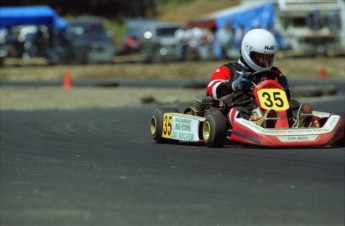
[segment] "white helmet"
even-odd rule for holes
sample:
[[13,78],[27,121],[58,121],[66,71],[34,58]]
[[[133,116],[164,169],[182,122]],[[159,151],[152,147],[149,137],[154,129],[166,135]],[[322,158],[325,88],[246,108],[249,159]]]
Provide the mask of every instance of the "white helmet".
[[247,65],[255,71],[259,71],[271,69],[273,65],[275,59],[275,55],[278,50],[278,46],[275,38],[269,31],[262,29],[253,29],[246,33],[242,40],[241,49],[241,54],[243,58]]

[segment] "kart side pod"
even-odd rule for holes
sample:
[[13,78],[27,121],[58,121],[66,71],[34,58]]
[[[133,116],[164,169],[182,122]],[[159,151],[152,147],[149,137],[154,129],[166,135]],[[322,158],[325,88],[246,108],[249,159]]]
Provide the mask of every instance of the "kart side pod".
[[207,118],[193,115],[178,113],[178,109],[168,108],[157,108],[154,112],[151,118],[150,129],[153,139],[158,143],[170,143],[174,141],[205,143],[208,147],[221,147],[226,143],[227,135],[227,124],[225,118],[220,111],[215,111],[207,115]]

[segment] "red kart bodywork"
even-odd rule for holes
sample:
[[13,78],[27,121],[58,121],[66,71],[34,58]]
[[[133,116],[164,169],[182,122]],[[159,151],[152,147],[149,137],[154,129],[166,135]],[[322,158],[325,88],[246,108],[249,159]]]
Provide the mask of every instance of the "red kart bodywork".
[[[290,128],[289,126],[287,114],[287,109],[285,110],[276,110],[277,114],[277,119],[274,128],[264,128],[244,119],[238,118],[235,119],[232,125],[232,131],[229,140],[237,142],[270,147],[292,147],[297,146],[301,147],[306,146],[323,146],[331,144],[342,138],[344,135],[344,120],[339,116],[321,112],[313,112],[313,121],[318,123],[311,127],[303,128]],[[259,90],[268,89],[278,89],[283,90],[279,83],[274,80],[265,80],[254,88],[253,92],[258,104],[258,106],[263,112],[267,111],[259,100],[260,99],[258,95]]]
[[344,122],[339,115],[331,115],[325,124],[320,128],[263,128],[245,119],[237,118],[233,123],[233,128],[229,140],[236,142],[262,146],[275,147],[295,147],[318,146],[324,146],[332,144],[344,137]]

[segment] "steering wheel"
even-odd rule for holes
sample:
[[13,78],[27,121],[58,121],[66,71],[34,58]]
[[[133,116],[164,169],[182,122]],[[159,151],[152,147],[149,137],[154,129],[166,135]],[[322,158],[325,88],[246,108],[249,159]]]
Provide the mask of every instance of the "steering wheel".
[[271,70],[262,70],[264,71],[259,71],[255,72],[250,75],[250,78],[256,78],[261,81],[264,79],[264,80],[269,79],[274,80],[279,77],[279,76],[278,72]]

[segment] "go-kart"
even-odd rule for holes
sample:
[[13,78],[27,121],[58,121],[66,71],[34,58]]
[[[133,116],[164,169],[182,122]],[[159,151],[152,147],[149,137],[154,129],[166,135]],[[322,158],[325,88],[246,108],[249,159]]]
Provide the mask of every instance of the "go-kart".
[[[278,75],[275,71],[268,70],[253,73],[252,76],[256,76],[260,81],[252,87],[252,94],[256,101],[257,106],[253,111],[256,120],[250,120],[238,117],[233,120],[231,125],[226,117],[228,109],[226,104],[223,101],[215,100],[208,96],[204,95],[198,95],[194,102],[194,106],[186,108],[184,113],[179,113],[178,109],[174,108],[159,108],[155,110],[151,118],[150,128],[153,139],[158,143],[181,142],[188,142],[203,143],[210,147],[221,147],[228,143],[237,143],[269,147],[297,147],[334,145],[344,144],[345,134],[344,116],[335,114],[317,111],[311,111],[312,122],[306,127],[298,128],[293,127],[289,122],[288,111],[292,107],[282,87],[276,80]],[[277,114],[273,128],[265,128],[262,126],[265,121],[273,119],[265,117],[265,112],[271,109],[275,110]]]

